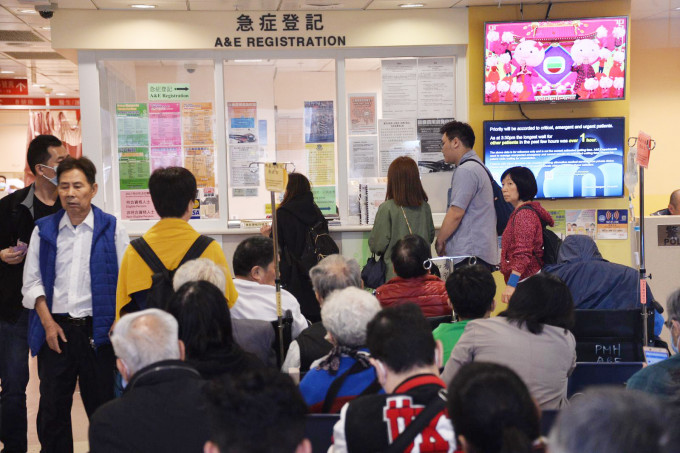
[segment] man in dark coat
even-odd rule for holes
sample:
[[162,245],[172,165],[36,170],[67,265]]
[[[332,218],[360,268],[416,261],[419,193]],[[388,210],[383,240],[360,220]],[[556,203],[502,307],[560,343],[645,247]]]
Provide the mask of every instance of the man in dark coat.
[[208,420],[202,391],[204,382],[196,370],[184,363],[184,345],[178,338],[178,324],[173,316],[158,309],[148,309],[126,315],[115,325],[111,339],[117,358],[117,367],[122,376],[125,389],[121,398],[109,402],[98,409],[93,416],[89,429],[90,452],[94,453],[105,452],[167,452],[171,451],[194,452],[202,451],[203,446],[208,439]]

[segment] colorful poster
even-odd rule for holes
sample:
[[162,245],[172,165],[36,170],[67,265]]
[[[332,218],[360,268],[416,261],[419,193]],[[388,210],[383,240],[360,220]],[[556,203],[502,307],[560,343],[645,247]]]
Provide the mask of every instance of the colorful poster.
[[313,186],[335,186],[335,155],[333,143],[313,143],[304,145],[307,151],[308,175],[310,181]]
[[335,186],[316,186],[312,188],[315,204],[319,207],[320,211],[326,216],[331,215],[337,215],[336,194],[336,190]]
[[161,147],[151,148],[150,152],[151,172],[152,172],[159,168],[164,168],[176,166],[181,167],[182,165],[182,152],[180,146],[171,146],[169,147]]
[[257,142],[257,137],[258,131],[256,127],[257,121],[257,106],[256,102],[228,102],[228,124],[229,144],[253,143]]
[[250,168],[249,163],[258,161],[258,145],[229,145],[230,161],[230,185],[233,187],[259,186],[260,174],[258,164]]
[[125,104],[116,104],[116,111],[118,147],[131,146],[148,146],[149,142],[148,135],[148,117],[147,104],[141,103],[127,103]]
[[196,177],[198,188],[215,187],[214,160],[214,147],[185,147],[185,167]]
[[154,220],[159,218],[153,205],[150,194],[148,190],[124,190],[120,192],[121,196],[121,215],[123,220]]
[[214,116],[212,103],[208,102],[202,103],[184,103],[182,107],[184,146],[209,146],[214,145],[213,129],[214,120]]
[[628,212],[625,208],[618,210],[597,210],[597,239],[601,239],[605,240],[612,239],[628,239]]
[[198,198],[199,202],[200,218],[205,219],[219,218],[219,207],[217,191],[214,187],[206,187],[198,189]]
[[402,118],[417,118],[418,96],[418,85],[417,80],[418,74],[417,59],[397,59],[395,60],[381,60],[381,67],[382,97],[382,116],[387,119]]
[[315,143],[329,143],[334,142],[334,105],[333,101],[305,101],[304,106],[305,144]]
[[119,172],[120,184],[120,190],[147,189],[150,173],[149,150],[145,147],[126,147],[118,149]]
[[376,111],[376,94],[348,94],[349,122],[349,135],[377,134]]
[[586,210],[565,210],[566,232],[567,236],[576,234],[587,235],[594,239],[596,232],[596,209],[588,209]]
[[361,137],[349,137],[350,156],[349,160],[350,172],[350,178],[364,178],[377,176],[377,155],[378,141],[377,136],[363,136]]
[[442,144],[442,134],[439,132],[441,127],[445,124],[453,120],[453,118],[432,118],[428,119],[417,119],[417,137],[420,143],[420,151],[423,158],[432,161],[437,161],[442,159],[441,142]]
[[566,236],[566,223],[565,210],[548,210],[549,214],[552,216],[554,223],[553,227],[548,226],[547,228],[557,234],[560,239],[564,239]]
[[455,86],[455,67],[453,58],[418,58],[418,109],[417,118],[445,118],[454,116],[455,104],[454,100]]
[[180,103],[149,103],[148,107],[149,113],[149,126],[151,142],[151,147],[164,146],[181,146],[181,126]]

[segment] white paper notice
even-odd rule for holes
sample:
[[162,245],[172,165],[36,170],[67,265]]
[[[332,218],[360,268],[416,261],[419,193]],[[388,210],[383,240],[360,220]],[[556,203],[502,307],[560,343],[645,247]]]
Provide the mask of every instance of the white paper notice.
[[257,171],[251,172],[250,163],[258,160],[258,145],[230,145],[229,150],[231,155],[230,160],[231,179],[230,184],[233,187],[259,186],[259,165]]
[[417,114],[418,98],[418,82],[417,84],[418,71],[417,60],[413,59],[402,59],[398,60],[382,60],[381,65],[383,118],[416,118]]
[[446,118],[454,116],[454,58],[420,58],[418,61],[418,72],[417,83],[418,107],[417,114],[418,118]]
[[350,151],[350,178],[358,178],[373,177],[377,176],[377,147],[378,141],[376,136],[367,136],[363,137],[349,137]]
[[380,151],[379,155],[380,165],[380,176],[383,177],[387,175],[387,171],[392,161],[397,157],[406,155],[417,161],[420,148],[420,143],[417,138],[416,121],[407,119],[397,120],[388,119],[390,120],[379,120]]

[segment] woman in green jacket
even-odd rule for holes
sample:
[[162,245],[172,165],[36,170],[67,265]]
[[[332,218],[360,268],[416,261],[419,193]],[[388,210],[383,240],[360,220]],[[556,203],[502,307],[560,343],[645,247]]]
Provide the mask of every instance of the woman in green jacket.
[[391,260],[392,249],[398,240],[409,234],[416,234],[424,238],[427,243],[431,244],[435,237],[435,230],[427,195],[421,183],[417,163],[408,156],[402,156],[395,159],[391,164],[388,170],[386,201],[381,204],[377,212],[372,230],[368,241],[370,249],[373,253],[383,256],[386,266],[386,282],[395,276]]

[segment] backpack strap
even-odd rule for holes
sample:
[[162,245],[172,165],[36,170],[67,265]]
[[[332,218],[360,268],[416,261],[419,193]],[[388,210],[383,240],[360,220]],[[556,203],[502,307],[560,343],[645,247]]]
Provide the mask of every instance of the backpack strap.
[[[338,394],[344,383],[349,376],[363,371],[367,369],[361,363],[357,361],[350,368],[335,379],[330,385],[325,397],[322,409],[322,413],[330,413],[332,406],[336,399]],[[370,390],[374,389],[377,382],[377,377],[359,396],[366,394],[375,393],[379,390],[380,387],[379,382],[376,390],[372,392]]]
[[196,259],[200,257],[205,250],[213,241],[213,239],[209,237],[204,235],[200,235],[194,242],[185,255],[178,266],[178,268],[188,261]]
[[493,177],[488,169],[483,163],[476,159],[472,158],[468,159],[467,159],[459,164],[458,166],[460,166],[467,162],[471,162],[470,161],[477,163],[477,164],[482,166],[487,174],[491,181],[493,181]]
[[416,436],[421,433],[434,417],[446,407],[448,398],[446,389],[442,388],[423,410],[389,446],[384,453],[401,453],[407,450],[408,446],[412,443]]
[[[518,211],[528,209],[534,212],[535,215],[537,216],[542,228],[546,228],[546,224],[543,221],[538,213],[532,206],[528,205],[523,205],[516,210]],[[513,224],[514,224],[516,216],[516,214],[514,218],[513,216]]]
[[129,243],[137,252],[154,274],[159,273],[167,272],[168,271],[161,261],[152,249],[144,239],[142,236],[138,238],[133,240]]

